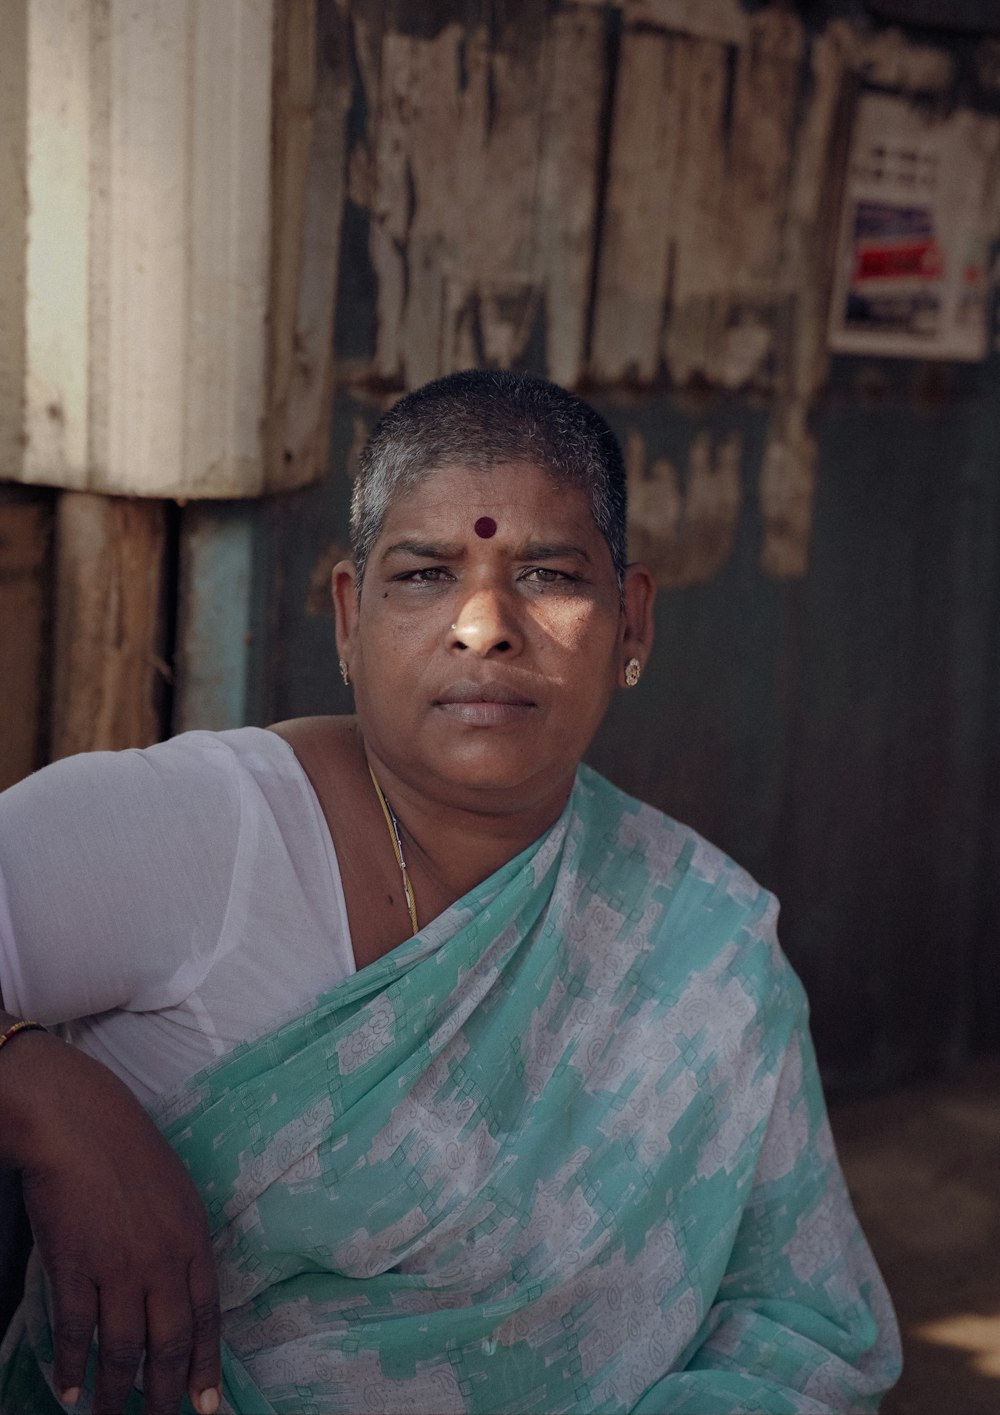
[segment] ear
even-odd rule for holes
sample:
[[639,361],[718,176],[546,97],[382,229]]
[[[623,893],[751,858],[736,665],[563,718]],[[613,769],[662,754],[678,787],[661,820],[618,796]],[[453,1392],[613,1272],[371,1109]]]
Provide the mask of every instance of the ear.
[[334,566],[331,577],[331,589],[336,621],[336,642],[339,656],[350,664],[351,654],[355,643],[359,613],[359,604],[356,567],[352,561],[342,560]]
[[644,565],[635,562],[626,568],[623,589],[622,627],[620,640],[621,658],[618,671],[619,686],[625,686],[624,665],[633,657],[639,659],[640,667],[644,670],[652,649],[654,633],[653,605],[657,586],[652,575]]

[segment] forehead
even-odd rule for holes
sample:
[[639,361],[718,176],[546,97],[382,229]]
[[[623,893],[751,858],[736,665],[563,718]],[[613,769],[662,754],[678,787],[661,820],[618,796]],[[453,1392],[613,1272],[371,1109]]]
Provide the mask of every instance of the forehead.
[[380,534],[411,521],[439,521],[453,529],[474,530],[477,521],[494,520],[498,536],[541,518],[548,524],[573,525],[579,533],[594,534],[604,541],[593,519],[589,497],[584,489],[546,468],[523,460],[482,467],[455,463],[427,470],[415,485],[397,494],[388,507]]

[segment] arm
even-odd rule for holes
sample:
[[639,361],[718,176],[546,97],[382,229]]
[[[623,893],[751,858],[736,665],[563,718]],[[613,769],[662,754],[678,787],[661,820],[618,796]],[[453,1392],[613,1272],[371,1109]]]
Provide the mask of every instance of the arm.
[[[120,1411],[143,1353],[148,1411],[177,1411],[185,1386],[199,1398],[219,1383],[218,1300],[203,1206],[184,1168],[126,1085],[99,1062],[47,1033],[21,1032],[0,1050],[0,1165],[19,1171],[39,1257],[50,1280],[55,1385],[65,1391],[80,1386],[98,1325],[97,1411]],[[53,1023],[124,1007],[143,1012],[171,1003],[179,939],[183,958],[207,954],[218,931],[211,907],[183,914],[187,892],[178,888],[178,874],[189,882],[198,868],[219,873],[218,894],[226,896],[225,861],[203,849],[204,832],[192,830],[190,771],[162,748],[158,753],[90,754],[49,767],[0,796],[0,994],[0,1031],[15,1021],[13,1013]],[[225,780],[216,784],[214,799],[228,800]]]
[[900,1366],[898,1335],[890,1300],[852,1210],[833,1147],[803,1006],[801,1020],[786,1047],[774,1101],[757,1158],[754,1180],[724,1276],[713,1303],[686,1355],[683,1369],[657,1382],[634,1407],[634,1415],[715,1415],[723,1409],[730,1415],[822,1415],[876,1411],[880,1398],[898,1378]]
[[[109,1414],[123,1409],[141,1355],[145,1354],[146,1410],[176,1412],[185,1389],[200,1412],[217,1409],[219,1379],[218,1294],[204,1208],[186,1170],[129,1090],[107,1069],[48,1033],[21,1032],[0,1050],[0,1163],[21,1172],[25,1203],[52,1292],[55,1384],[69,1405],[82,1384],[96,1325],[101,1328],[95,1410]],[[18,1019],[0,1010],[0,1032]]]

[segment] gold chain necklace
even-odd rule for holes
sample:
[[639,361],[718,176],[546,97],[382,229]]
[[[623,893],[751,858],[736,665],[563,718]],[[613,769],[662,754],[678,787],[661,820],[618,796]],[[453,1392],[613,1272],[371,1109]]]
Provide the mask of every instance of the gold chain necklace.
[[414,895],[403,853],[401,838],[396,818],[369,763],[369,772],[389,830],[394,853],[402,876],[405,897],[413,934],[418,934],[419,928]]

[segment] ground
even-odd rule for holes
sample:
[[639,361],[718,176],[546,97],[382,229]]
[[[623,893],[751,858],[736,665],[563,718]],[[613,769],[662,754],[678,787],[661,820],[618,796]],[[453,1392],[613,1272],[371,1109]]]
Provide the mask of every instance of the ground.
[[997,1415],[1000,1410],[1000,1060],[977,1064],[962,1079],[894,1092],[883,1098],[834,1108],[831,1117],[843,1165],[857,1211],[895,1301],[903,1335],[905,1368],[899,1387],[883,1402],[882,1415]]

